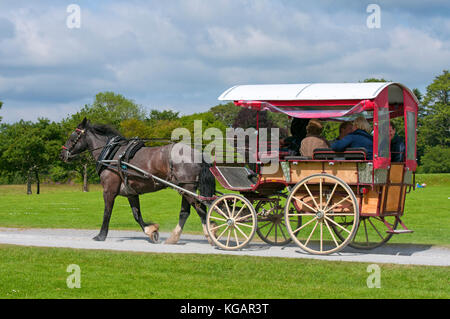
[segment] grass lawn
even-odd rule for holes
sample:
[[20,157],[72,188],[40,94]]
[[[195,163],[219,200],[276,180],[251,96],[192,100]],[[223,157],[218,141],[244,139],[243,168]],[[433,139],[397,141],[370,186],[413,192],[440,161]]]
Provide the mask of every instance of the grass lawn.
[[[367,270],[369,264],[259,257],[133,253],[50,248],[36,248],[0,245],[0,298],[134,298],[203,299],[272,299],[285,298],[290,299],[313,298],[388,298],[392,299],[415,298],[450,298],[449,267],[430,267],[391,265],[385,264],[381,265],[380,288],[367,288],[367,279],[370,274]],[[68,276],[67,267],[71,264],[77,264],[81,271],[81,288],[68,289],[66,282]]]
[[[89,193],[82,193],[80,185],[42,185],[41,195],[25,195],[25,185],[0,185],[0,227],[23,227],[100,229],[103,213],[103,201],[100,185],[91,185]],[[403,220],[408,227],[416,232],[393,236],[390,242],[395,243],[408,243],[450,245],[450,174],[423,174],[416,177],[416,181],[427,184],[426,188],[419,188],[407,195],[405,207],[405,215]],[[160,223],[161,231],[170,231],[177,225],[181,199],[178,193],[171,189],[167,189],[160,192],[141,196],[141,204],[144,220]],[[115,204],[110,225],[111,229],[141,230],[133,218],[126,198],[118,197]],[[186,223],[185,232],[202,233],[200,220],[194,209],[191,209],[191,216]]]
[[[439,298],[448,299],[450,295],[450,268],[394,265],[381,264],[381,289],[369,289],[366,285],[368,264],[241,256],[157,254],[28,247],[0,245],[0,298],[166,298],[170,299],[261,298],[391,298]],[[90,193],[83,193],[80,186],[60,185],[43,185],[40,195],[26,195],[24,185],[0,186],[0,227],[86,228],[99,229],[102,220],[103,203],[100,185],[91,185]],[[416,233],[393,236],[392,242],[448,245],[450,230],[449,216],[450,208],[450,174],[435,176],[420,175],[416,178],[419,183],[428,183],[426,188],[418,189],[407,196],[405,223]],[[157,193],[141,196],[141,204],[145,220],[159,222],[162,231],[170,231],[177,224],[180,201],[179,194],[172,190],[165,190]],[[125,198],[118,198],[112,215],[111,228],[139,230]],[[65,283],[69,274],[66,270],[71,263],[81,267],[81,289],[69,289]],[[193,209],[185,228],[186,232],[201,233],[200,219]]]

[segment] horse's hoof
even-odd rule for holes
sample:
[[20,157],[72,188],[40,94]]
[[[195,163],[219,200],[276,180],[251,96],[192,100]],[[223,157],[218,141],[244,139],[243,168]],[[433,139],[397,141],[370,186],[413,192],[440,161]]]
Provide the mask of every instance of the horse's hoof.
[[173,245],[177,244],[178,240],[178,239],[171,236],[171,237],[168,238],[164,243],[164,244],[169,245]]
[[144,228],[144,231],[152,242],[154,243],[158,243],[159,237],[159,231],[158,233],[159,226],[158,224],[154,224]]
[[154,243],[158,243],[159,239],[159,233],[158,231],[154,231],[149,237],[152,242]]
[[98,235],[94,237],[93,240],[96,241],[105,241],[106,237]]

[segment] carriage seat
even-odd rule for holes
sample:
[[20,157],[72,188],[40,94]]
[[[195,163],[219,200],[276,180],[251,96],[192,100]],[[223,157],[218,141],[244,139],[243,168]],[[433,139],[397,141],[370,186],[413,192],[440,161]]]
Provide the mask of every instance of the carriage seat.
[[367,152],[365,148],[348,148],[343,152],[337,152],[329,148],[319,148],[314,150],[313,157],[314,160],[367,160]]
[[284,159],[288,161],[300,161],[311,160],[312,158],[313,157],[303,156],[286,156]]
[[289,152],[283,151],[268,151],[264,152],[258,152],[259,160],[266,162],[276,160],[281,160],[286,159],[287,156],[289,156]]

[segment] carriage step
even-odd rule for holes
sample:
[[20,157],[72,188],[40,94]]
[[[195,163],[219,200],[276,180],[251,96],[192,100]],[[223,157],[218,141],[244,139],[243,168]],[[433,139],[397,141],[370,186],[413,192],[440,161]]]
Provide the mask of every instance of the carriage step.
[[415,231],[407,229],[402,229],[400,230],[395,230],[389,231],[391,230],[385,231],[388,233],[397,234],[412,233]]
[[396,217],[397,220],[400,225],[403,229],[392,229],[390,224],[388,223],[383,219],[383,221],[387,227],[389,229],[385,232],[392,234],[398,234],[411,233],[415,232],[413,230],[409,230],[399,217]]

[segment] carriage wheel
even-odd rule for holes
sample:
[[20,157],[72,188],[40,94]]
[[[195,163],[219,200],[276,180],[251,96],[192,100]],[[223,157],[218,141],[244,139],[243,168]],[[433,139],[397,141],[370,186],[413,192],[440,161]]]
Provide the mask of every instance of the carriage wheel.
[[227,194],[216,199],[211,205],[207,214],[207,230],[210,237],[216,246],[226,250],[235,250],[243,248],[250,242],[254,235],[257,227],[257,218],[255,210],[249,201],[244,196],[233,194]]
[[[304,250],[313,254],[319,254],[323,255],[337,252],[343,249],[346,245],[350,243],[356,233],[359,219],[359,207],[356,197],[350,187],[341,179],[331,175],[325,174],[315,174],[304,179],[294,186],[288,198],[285,209],[285,218],[288,231],[294,242]],[[298,227],[293,223],[289,221],[291,216],[298,216],[302,218],[302,224]],[[333,226],[342,230],[342,239],[340,242],[333,230]],[[290,209],[295,207],[295,213]]]
[[[256,230],[259,237],[265,242],[271,245],[278,246],[286,245],[292,241],[288,232],[287,231],[284,219],[284,207],[287,197],[284,193],[279,195],[268,199],[270,200],[263,200],[259,201],[255,208],[258,216],[258,226]],[[301,216],[291,216],[290,218],[293,223],[297,222],[296,228],[301,225]]]
[[[398,219],[394,216],[379,217],[377,216],[360,216],[359,224],[357,232],[352,242],[349,243],[349,246],[356,249],[373,249],[383,245],[393,236],[393,233],[387,233],[386,230],[387,228],[384,222],[388,223],[391,228],[395,230],[398,225]],[[343,230],[336,227],[332,227],[338,237],[343,240],[342,234]],[[345,223],[343,226],[346,227]]]

